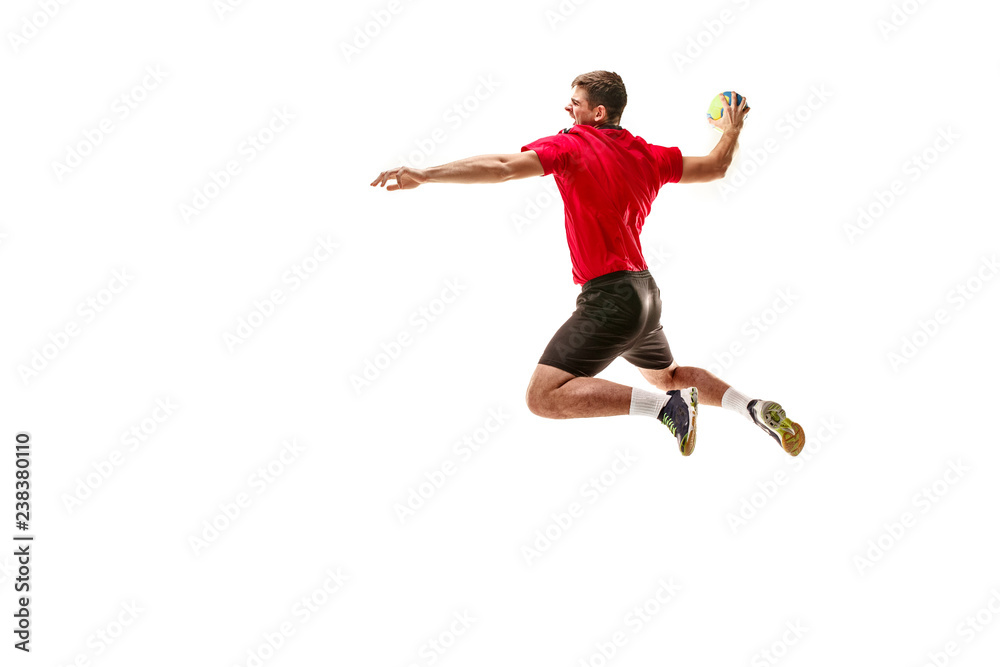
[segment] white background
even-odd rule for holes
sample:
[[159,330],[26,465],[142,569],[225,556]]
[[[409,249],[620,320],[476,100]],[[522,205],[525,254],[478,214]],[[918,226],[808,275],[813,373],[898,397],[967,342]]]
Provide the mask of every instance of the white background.
[[[0,269],[2,328],[2,570],[3,664],[198,665],[761,665],[926,664],[984,665],[1000,646],[1000,552],[994,513],[1000,499],[996,429],[997,307],[995,182],[997,9],[992,3],[892,2],[483,3],[431,0],[354,4],[250,0],[226,12],[219,3],[70,2],[64,5],[15,0],[3,8]],[[508,153],[572,124],[564,109],[573,77],[596,68],[619,72],[630,94],[622,125],[650,142],[704,155],[717,139],[702,115],[714,94],[735,88],[751,100],[740,150],[725,182],[663,188],[646,223],[642,243],[665,300],[664,328],[679,363],[709,367],[746,394],[780,401],[808,433],[809,449],[794,461],[746,420],[717,408],[702,408],[696,453],[683,459],[665,428],[646,418],[549,421],[530,414],[522,400],[528,379],[549,337],[573,310],[576,293],[552,176],[489,186],[431,185],[400,193],[368,187],[380,171],[400,165],[429,166],[479,154]],[[32,653],[13,650],[13,441],[19,430],[32,435]],[[633,462],[596,496],[587,484],[626,452]],[[619,359],[601,377],[648,389],[638,372]],[[233,159],[241,169],[220,189],[211,180]],[[283,298],[265,318],[254,309],[276,289]],[[422,490],[428,497],[411,516],[397,510]],[[583,510],[564,530],[554,522],[575,503]],[[313,270],[299,285],[284,278],[293,266]],[[662,580],[678,587],[671,600],[656,601]],[[458,443],[468,436],[484,443],[471,457]],[[337,571],[346,581],[332,594],[322,588]],[[424,484],[451,461],[439,490]],[[450,281],[460,287],[451,303],[438,302]],[[270,133],[276,109],[294,118]],[[650,611],[640,628],[630,614],[645,603]],[[248,136],[267,143],[249,159]],[[300,452],[274,463],[293,439]],[[859,208],[878,213],[862,230]],[[783,291],[792,305],[771,310]],[[318,600],[307,616],[300,599]]]

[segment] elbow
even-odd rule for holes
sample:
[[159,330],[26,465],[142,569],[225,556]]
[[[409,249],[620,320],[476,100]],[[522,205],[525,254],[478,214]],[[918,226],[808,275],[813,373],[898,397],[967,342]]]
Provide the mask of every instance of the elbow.
[[720,161],[716,166],[714,173],[714,180],[719,180],[725,177],[728,170],[731,164],[732,159]]
[[513,179],[517,177],[517,173],[514,165],[512,161],[501,158],[497,162],[495,166],[493,175],[496,182],[505,182]]

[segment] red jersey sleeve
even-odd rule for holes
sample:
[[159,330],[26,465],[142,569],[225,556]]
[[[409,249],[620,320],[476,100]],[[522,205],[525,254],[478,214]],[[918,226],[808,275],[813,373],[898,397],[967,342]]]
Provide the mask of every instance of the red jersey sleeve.
[[522,152],[532,150],[536,152],[543,167],[543,175],[554,173],[560,174],[565,173],[571,163],[577,148],[577,140],[569,133],[561,133],[551,136],[542,138],[521,147]]
[[682,156],[678,147],[666,147],[651,145],[651,148],[656,158],[660,173],[660,184],[661,186],[667,183],[675,183],[679,181],[682,175],[683,169]]

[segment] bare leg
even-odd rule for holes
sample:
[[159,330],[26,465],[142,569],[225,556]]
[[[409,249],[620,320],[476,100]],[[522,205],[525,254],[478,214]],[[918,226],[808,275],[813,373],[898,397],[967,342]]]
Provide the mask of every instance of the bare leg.
[[526,394],[526,401],[529,408],[534,414],[544,417],[556,419],[628,415],[631,403],[631,387],[596,378],[578,377],[560,369],[542,364],[538,364],[529,382]]
[[639,369],[648,382],[663,391],[693,387],[698,389],[698,404],[721,406],[723,396],[730,386],[713,374],[703,369],[695,367],[679,367],[675,361],[668,368],[659,370]]

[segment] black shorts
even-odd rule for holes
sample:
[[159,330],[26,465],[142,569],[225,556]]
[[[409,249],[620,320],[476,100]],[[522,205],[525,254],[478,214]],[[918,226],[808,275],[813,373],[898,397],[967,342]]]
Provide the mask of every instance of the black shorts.
[[671,365],[673,358],[660,322],[662,304],[658,287],[648,270],[638,271],[616,271],[586,282],[576,301],[577,308],[551,339],[538,363],[556,367],[578,376],[594,377],[620,355],[636,366],[646,369],[662,369]]

